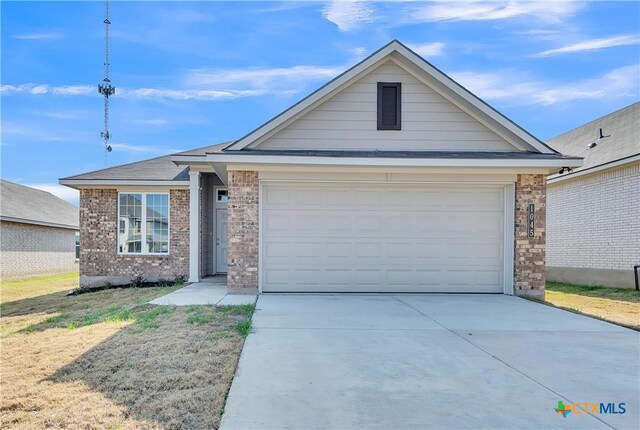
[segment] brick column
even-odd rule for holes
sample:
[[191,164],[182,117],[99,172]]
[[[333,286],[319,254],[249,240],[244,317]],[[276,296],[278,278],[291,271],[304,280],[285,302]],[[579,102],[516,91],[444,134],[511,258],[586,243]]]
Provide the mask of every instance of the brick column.
[[[545,289],[545,249],[546,227],[546,184],[545,177],[539,174],[518,175],[515,190],[515,250],[514,283],[516,295],[533,297],[539,299],[544,299]],[[535,205],[534,230],[534,237],[529,237],[528,220],[528,211],[530,203]]]
[[256,294],[258,287],[259,206],[259,190],[258,171],[229,171],[228,190],[229,195],[228,206],[228,264],[227,283],[229,292],[238,294]]

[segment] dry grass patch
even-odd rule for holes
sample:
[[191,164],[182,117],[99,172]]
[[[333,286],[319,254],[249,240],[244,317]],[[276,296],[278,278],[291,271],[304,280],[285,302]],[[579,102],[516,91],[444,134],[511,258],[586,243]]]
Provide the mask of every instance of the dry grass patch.
[[134,429],[159,428],[217,428],[226,396],[244,343],[237,324],[248,324],[254,307],[218,308],[210,306],[179,307],[146,305],[148,301],[176,288],[109,290],[68,297],[61,292],[2,304],[2,327],[0,376],[3,394],[0,403],[0,428],[25,429],[41,428]]
[[640,330],[640,292],[629,289],[619,289],[603,287],[583,286],[552,282],[547,282],[545,301],[555,306],[587,315]]

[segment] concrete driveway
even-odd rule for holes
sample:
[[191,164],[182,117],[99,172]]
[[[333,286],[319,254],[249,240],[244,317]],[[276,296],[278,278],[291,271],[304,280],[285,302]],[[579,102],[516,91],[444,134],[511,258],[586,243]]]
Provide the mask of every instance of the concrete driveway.
[[[305,295],[260,295],[254,317],[254,332],[248,336],[223,416],[222,429],[312,429],[533,428],[639,428],[639,349],[640,333],[603,322],[514,297],[497,295]],[[580,409],[564,417],[553,410],[559,401],[566,403],[583,402],[626,403],[626,414],[580,414]]]

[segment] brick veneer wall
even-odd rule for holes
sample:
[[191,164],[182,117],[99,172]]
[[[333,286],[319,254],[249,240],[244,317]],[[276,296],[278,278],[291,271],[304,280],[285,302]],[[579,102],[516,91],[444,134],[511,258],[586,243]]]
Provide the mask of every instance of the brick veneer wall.
[[228,264],[227,283],[229,292],[253,294],[257,292],[258,284],[259,199],[259,186],[258,171],[230,171],[228,185],[229,200],[228,205]]
[[188,276],[189,266],[189,190],[170,190],[170,211],[169,254],[160,256],[154,255],[117,255],[117,201],[118,193],[116,189],[87,189],[80,192],[80,284],[85,285],[99,285],[108,282],[115,284],[126,284],[135,276],[140,275],[151,281],[161,278],[172,278],[178,275]]
[[[548,226],[547,255],[547,266],[583,269],[626,270],[631,276],[633,264],[640,264],[640,223],[638,219],[640,212],[640,162],[635,164],[549,184],[547,188],[548,202],[547,222]],[[633,283],[633,277],[629,276],[630,287]]]
[[72,272],[78,271],[78,263],[75,258],[75,252],[76,230],[21,223],[2,221],[0,225],[1,234],[0,247],[0,278],[5,279],[25,277],[37,275]]
[[[514,283],[516,295],[524,295],[544,299],[545,283],[545,250],[546,228],[546,178],[542,175],[525,174],[518,175],[515,190],[515,244]],[[528,237],[528,207],[531,203],[535,204],[535,228],[534,237]]]

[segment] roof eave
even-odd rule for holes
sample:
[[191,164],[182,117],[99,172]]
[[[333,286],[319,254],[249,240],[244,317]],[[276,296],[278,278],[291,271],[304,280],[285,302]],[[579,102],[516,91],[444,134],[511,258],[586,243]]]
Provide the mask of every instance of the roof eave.
[[574,179],[579,177],[604,171],[610,169],[617,168],[640,161],[640,153],[634,155],[615,160],[595,166],[590,167],[560,175],[561,174],[552,175],[547,179],[547,183],[551,184]]
[[29,219],[16,217],[4,216],[0,216],[0,221],[11,222],[25,224],[38,225],[42,226],[58,228],[74,230],[79,230],[79,225],[72,225],[36,220]]
[[186,180],[134,180],[112,179],[60,179],[58,184],[75,189],[78,189],[90,187],[103,188],[109,186],[117,187],[120,186],[154,186],[177,187],[188,187],[190,181]]
[[[564,167],[575,168],[582,166],[582,159],[573,157],[541,158],[513,158],[509,159],[499,158],[406,158],[380,157],[342,157],[320,156],[290,155],[275,156],[267,155],[236,154],[228,153],[222,153],[207,154],[206,160],[210,163],[229,164],[286,165],[333,166],[408,167],[490,167],[523,168],[534,167],[556,169]],[[182,162],[189,163],[186,159]]]

